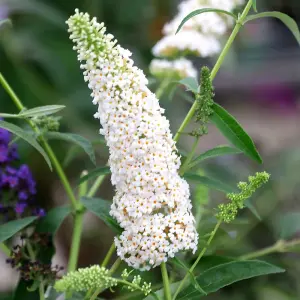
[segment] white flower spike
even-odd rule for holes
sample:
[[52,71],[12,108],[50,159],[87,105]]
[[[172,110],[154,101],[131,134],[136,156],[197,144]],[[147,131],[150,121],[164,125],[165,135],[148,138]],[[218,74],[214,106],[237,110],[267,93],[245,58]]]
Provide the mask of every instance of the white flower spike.
[[193,66],[193,65],[190,60],[188,60],[184,58],[183,58],[178,59],[173,61],[170,61],[162,59],[153,59],[149,67],[151,74],[159,78],[170,78],[179,80],[183,79],[187,77],[191,77],[196,78],[197,76],[197,71]]
[[169,122],[163,115],[164,110],[160,107],[157,97],[147,88],[147,79],[141,70],[134,66],[130,52],[117,44],[112,35],[105,33],[106,29],[103,23],[99,24],[95,18],[91,19],[87,13],[80,13],[77,9],[75,13],[68,21],[70,37],[75,44],[74,48],[78,53],[78,58],[84,71],[84,77],[92,91],[93,103],[99,107],[95,117],[100,119],[102,127],[100,133],[104,135],[110,150],[109,164],[112,172],[111,180],[116,189],[116,193],[111,209],[111,215],[115,217],[124,231],[120,236],[115,238],[118,255],[132,267],[142,270],[146,270],[159,265],[182,250],[191,250],[195,252],[197,248],[198,235],[196,231],[194,218],[191,212],[191,203],[188,183],[178,175],[180,160],[169,127]]
[[[166,59],[167,58],[172,59],[189,55],[201,57],[210,57],[218,54],[221,50],[221,44],[219,40],[233,24],[234,20],[228,15],[215,12],[208,12],[199,14],[188,20],[177,34],[175,34],[178,27],[184,18],[193,11],[206,8],[212,8],[221,9],[229,11],[233,11],[237,5],[243,4],[244,0],[183,0],[178,7],[178,14],[168,23],[162,29],[163,36],[156,44],[152,50],[153,55],[157,57]],[[171,66],[175,67],[171,60],[169,63],[170,67],[166,76],[171,77],[176,72],[176,68],[171,70]],[[156,64],[154,61],[150,66],[150,71],[152,66]],[[151,72],[154,76],[159,77],[155,73]]]

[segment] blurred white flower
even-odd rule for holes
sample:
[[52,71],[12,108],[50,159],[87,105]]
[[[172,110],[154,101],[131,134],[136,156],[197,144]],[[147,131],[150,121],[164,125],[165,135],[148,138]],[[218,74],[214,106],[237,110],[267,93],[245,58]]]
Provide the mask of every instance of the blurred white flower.
[[211,56],[220,52],[221,47],[219,41],[215,36],[207,36],[194,30],[185,30],[180,32],[176,35],[168,35],[164,37],[153,47],[152,51],[154,56],[161,57],[175,57],[187,55],[191,55],[205,57]]
[[124,231],[120,236],[115,238],[118,255],[131,266],[142,270],[157,266],[179,251],[191,249],[195,252],[197,248],[198,235],[195,228],[195,221],[191,211],[191,203],[188,183],[178,175],[180,160],[169,127],[169,122],[163,115],[164,110],[160,106],[157,98],[147,87],[147,80],[143,72],[132,64],[130,51],[123,49],[111,35],[105,33],[106,29],[103,24],[98,24],[95,18],[91,19],[88,14],[84,14],[77,11],[67,22],[69,26],[70,37],[75,44],[74,48],[78,53],[78,58],[84,71],[84,77],[92,91],[93,103],[99,106],[95,117],[100,119],[102,128],[99,132],[105,136],[110,152],[109,164],[112,172],[111,181],[116,188],[116,192],[111,209],[111,215],[115,217]]
[[149,68],[152,75],[159,78],[168,78],[173,79],[180,80],[187,77],[192,77],[196,78],[197,76],[197,70],[194,68],[192,62],[184,58],[180,58],[175,60],[171,61],[163,59],[153,59],[151,63]]
[[197,9],[210,8],[215,8],[229,11],[233,11],[237,5],[243,4],[245,0],[184,0],[179,4],[177,15],[169,22],[165,25],[162,32],[164,36],[157,43],[152,50],[153,55],[157,57],[171,58],[189,55],[192,55],[200,57],[209,57],[218,54],[221,50],[219,39],[234,23],[234,19],[227,15],[214,12],[203,13],[195,16],[190,19],[184,24],[179,33],[175,34],[178,27],[184,18],[189,14]]

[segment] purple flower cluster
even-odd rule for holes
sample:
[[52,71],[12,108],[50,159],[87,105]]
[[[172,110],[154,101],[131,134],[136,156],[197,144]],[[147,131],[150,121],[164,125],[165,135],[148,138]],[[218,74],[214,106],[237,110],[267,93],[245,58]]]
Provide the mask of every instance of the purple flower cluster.
[[11,140],[11,133],[4,129],[0,129],[0,213],[8,219],[13,219],[16,215],[19,216],[29,215],[44,216],[45,214],[44,210],[37,207],[35,201],[36,187],[36,183],[28,166],[26,165],[14,166],[19,158],[16,144],[10,144]]

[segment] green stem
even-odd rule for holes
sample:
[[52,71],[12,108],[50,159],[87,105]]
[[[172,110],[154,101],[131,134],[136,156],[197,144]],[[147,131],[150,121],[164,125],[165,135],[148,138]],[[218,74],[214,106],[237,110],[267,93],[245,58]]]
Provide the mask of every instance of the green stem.
[[9,257],[10,257],[11,251],[4,243],[0,243],[0,248],[4,253],[5,254]]
[[168,78],[164,78],[159,85],[159,86],[156,91],[155,93],[157,98],[159,99],[164,93],[165,89],[170,83],[170,78],[166,77]]
[[[79,187],[79,191],[78,195],[79,199],[82,197],[83,197],[87,195],[88,185],[88,181],[84,181],[86,182],[81,183]],[[87,171],[83,171],[81,175],[81,178],[87,175],[88,173]]]
[[32,261],[35,261],[36,257],[35,253],[30,242],[28,241],[26,241],[26,246],[29,256]]
[[39,286],[39,294],[40,300],[45,300],[45,294],[44,287],[44,283],[42,280]]
[[199,142],[200,137],[196,137],[196,138],[192,147],[191,151],[185,160],[179,171],[179,175],[181,175],[181,176],[185,173],[188,166],[190,162],[194,156],[195,152],[197,148],[197,146]]
[[81,210],[77,210],[75,214],[74,227],[73,231],[72,242],[70,251],[70,255],[68,267],[68,272],[75,271],[77,267],[78,258],[79,254],[81,238],[83,224],[83,220],[85,211],[82,207]]
[[287,252],[294,247],[300,245],[300,239],[299,239],[288,242],[283,240],[281,240],[277,241],[274,245],[248,254],[242,256],[238,259],[243,260],[255,259],[259,257],[260,257],[274,253],[283,252]]
[[0,118],[19,118],[19,116],[17,115],[8,114],[4,113],[0,113]]
[[103,182],[106,176],[107,175],[102,175],[98,177],[92,186],[87,194],[87,197],[93,197],[96,193],[99,188]]
[[[130,299],[142,298],[143,294],[143,292],[139,290],[127,294],[121,295],[113,299],[116,300],[126,300]],[[156,293],[154,292],[162,288],[161,284],[157,284],[152,286],[152,292],[150,294],[152,297],[158,300],[160,300]]]
[[[40,136],[40,140],[48,155],[53,165],[57,172],[69,198],[71,202],[74,209],[76,209],[78,204],[77,203],[76,198],[74,194],[70,184],[61,166],[52,149],[48,143],[44,138],[43,136]],[[24,106],[18,97],[0,72],[0,82],[3,87],[7,92],[18,109],[21,111],[25,108]],[[39,134],[39,130],[32,121],[28,120],[29,125],[32,127],[35,132]]]
[[107,253],[101,265],[102,267],[106,267],[110,260],[115,250],[115,244],[113,243]]
[[[118,268],[119,267],[121,263],[121,259],[119,257],[115,262],[110,269],[108,274],[110,275],[108,276],[112,276]],[[96,299],[99,294],[105,289],[101,288],[98,288],[91,297],[90,300],[92,300]]]
[[109,274],[110,276],[114,274],[120,265],[122,261],[121,260],[119,257],[114,263],[110,269]]
[[93,295],[92,293],[92,297],[91,295],[90,300],[94,300],[97,299],[98,294],[99,294],[98,290],[97,289],[94,293]]
[[182,289],[183,288],[186,281],[194,270],[198,264],[200,260],[206,252],[212,241],[214,237],[222,222],[223,221],[219,220],[214,229],[211,233],[206,245],[202,250],[198,256],[196,260],[192,266],[189,270],[189,271],[182,280],[179,285],[172,299],[173,300],[175,300],[179,293]]
[[90,300],[92,295],[93,289],[90,289],[86,294],[86,295],[84,299],[86,300]]
[[161,272],[163,280],[164,290],[165,296],[165,300],[171,300],[172,298],[171,294],[170,285],[169,281],[168,274],[165,262],[164,261],[161,265]]
[[[232,45],[232,44],[236,37],[240,29],[252,6],[252,0],[249,0],[245,8],[235,26],[230,36],[219,57],[211,73],[211,80],[213,81],[217,74],[222,64]],[[187,115],[178,130],[174,138],[174,141],[178,141],[182,133],[193,117],[195,112],[197,108],[197,102],[195,101]]]
[[0,80],[1,84],[3,87],[7,92],[19,110],[23,110],[24,108],[24,107],[20,100],[14,92],[8,83],[3,76],[1,72],[0,73]]
[[59,177],[72,204],[72,205],[75,210],[78,206],[78,204],[69,181],[64,171],[63,170],[61,165],[52,149],[46,140],[42,137],[41,138],[41,142],[49,157]]

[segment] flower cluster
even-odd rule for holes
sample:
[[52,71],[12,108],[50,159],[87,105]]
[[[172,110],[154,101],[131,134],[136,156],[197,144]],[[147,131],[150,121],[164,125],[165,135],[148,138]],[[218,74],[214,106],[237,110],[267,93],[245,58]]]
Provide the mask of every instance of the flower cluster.
[[[173,65],[177,60],[179,65],[180,63],[176,58],[187,55],[192,55],[202,57],[207,57],[215,55],[220,52],[221,48],[219,38],[226,33],[227,29],[232,25],[234,20],[229,16],[215,12],[203,13],[195,16],[186,22],[181,29],[179,33],[175,34],[178,27],[184,18],[190,13],[196,10],[206,8],[215,8],[229,11],[233,11],[236,6],[242,4],[245,0],[183,0],[178,7],[178,14],[168,23],[163,28],[163,38],[157,42],[152,51],[154,56],[159,57],[167,57],[174,60]],[[155,77],[156,75],[152,72]]]
[[43,116],[39,117],[35,117],[31,118],[32,122],[36,124],[41,130],[45,132],[52,131],[57,131],[59,130],[60,122],[59,124],[60,117],[46,116]]
[[229,27],[233,25],[233,20],[230,16],[214,12],[204,13],[195,16],[185,23],[179,33],[180,34],[175,35],[177,29],[183,19],[191,12],[199,9],[208,8],[212,8],[221,9],[229,11],[233,11],[236,6],[243,3],[243,0],[183,0],[178,7],[178,13],[173,20],[166,24],[163,29],[164,37],[157,43],[153,49],[153,54],[156,56],[170,57],[182,54],[195,54],[202,57],[211,56],[219,52],[221,48],[219,40],[220,36],[224,35]]
[[117,279],[110,277],[109,272],[107,269],[98,265],[95,265],[88,268],[80,268],[76,271],[69,273],[56,282],[54,287],[57,291],[62,292],[68,291],[81,292],[88,291],[91,289],[96,289],[101,288],[106,289],[117,285]]
[[37,207],[34,198],[36,191],[36,183],[28,166],[24,165],[17,167],[13,166],[19,158],[16,145],[11,143],[11,133],[4,129],[0,129],[0,200],[1,198],[0,207],[0,212],[4,215],[6,219],[11,219],[15,217],[15,215],[20,216],[27,214],[31,214],[39,216],[44,216],[45,213],[43,209]]
[[141,290],[145,295],[146,296],[151,293],[151,283],[143,282],[142,284],[142,279],[140,275],[138,275],[134,276],[132,281],[131,283],[127,281],[128,277],[129,277],[130,273],[128,273],[127,269],[124,269],[121,275],[121,276],[123,280],[122,282],[124,283],[126,288],[130,291],[132,292],[137,290]]
[[188,77],[197,77],[197,72],[190,61],[184,58],[180,58],[180,59],[172,61],[161,59],[153,59],[150,65],[150,72],[156,77],[161,79],[168,78],[175,79],[179,80]]
[[105,289],[114,287],[118,285],[122,285],[130,291],[134,291],[139,290],[143,292],[146,296],[151,292],[151,283],[143,282],[141,276],[138,275],[133,277],[132,282],[128,281],[129,274],[125,268],[121,275],[122,279],[114,278],[110,276],[109,270],[105,268],[98,265],[95,265],[90,267],[85,268],[81,268],[76,271],[71,272],[64,276],[59,280],[55,283],[54,288],[59,292],[84,292],[92,290]]
[[267,183],[270,177],[270,174],[263,172],[258,172],[253,176],[248,176],[249,183],[245,182],[240,182],[237,187],[242,191],[239,193],[230,193],[225,196],[232,202],[225,204],[220,204],[218,208],[219,210],[217,217],[227,223],[229,223],[235,219],[237,215],[239,209],[244,208],[244,204],[247,199],[251,197],[254,192],[263,185]]
[[[44,251],[51,245],[51,236],[47,234],[40,234],[34,233],[32,236],[28,237],[24,235],[21,236],[21,244],[14,246],[11,252],[10,258],[6,262],[11,265],[12,268],[16,268],[20,272],[20,276],[23,280],[28,281],[42,281],[48,284],[53,284],[55,280],[61,277],[57,274],[62,271],[64,267],[57,266],[51,266],[51,264],[40,261],[33,258],[32,255]],[[28,253],[28,243],[32,249],[32,253]]]
[[116,192],[111,209],[111,215],[115,217],[124,231],[120,236],[115,238],[118,255],[131,266],[143,270],[157,266],[181,250],[190,250],[196,251],[198,238],[191,209],[189,187],[186,181],[179,177],[178,172],[180,161],[169,127],[169,122],[163,115],[164,110],[160,107],[157,97],[147,88],[147,79],[141,70],[134,66],[130,57],[131,53],[119,46],[111,34],[105,34],[106,29],[103,24],[98,24],[95,18],[91,19],[88,14],[81,13],[77,11],[68,21],[70,37],[75,44],[74,48],[78,53],[78,58],[84,71],[84,77],[92,91],[93,103],[99,106],[95,117],[100,119],[102,127],[100,133],[104,135],[110,150],[109,164],[112,172],[111,181],[116,188]]

